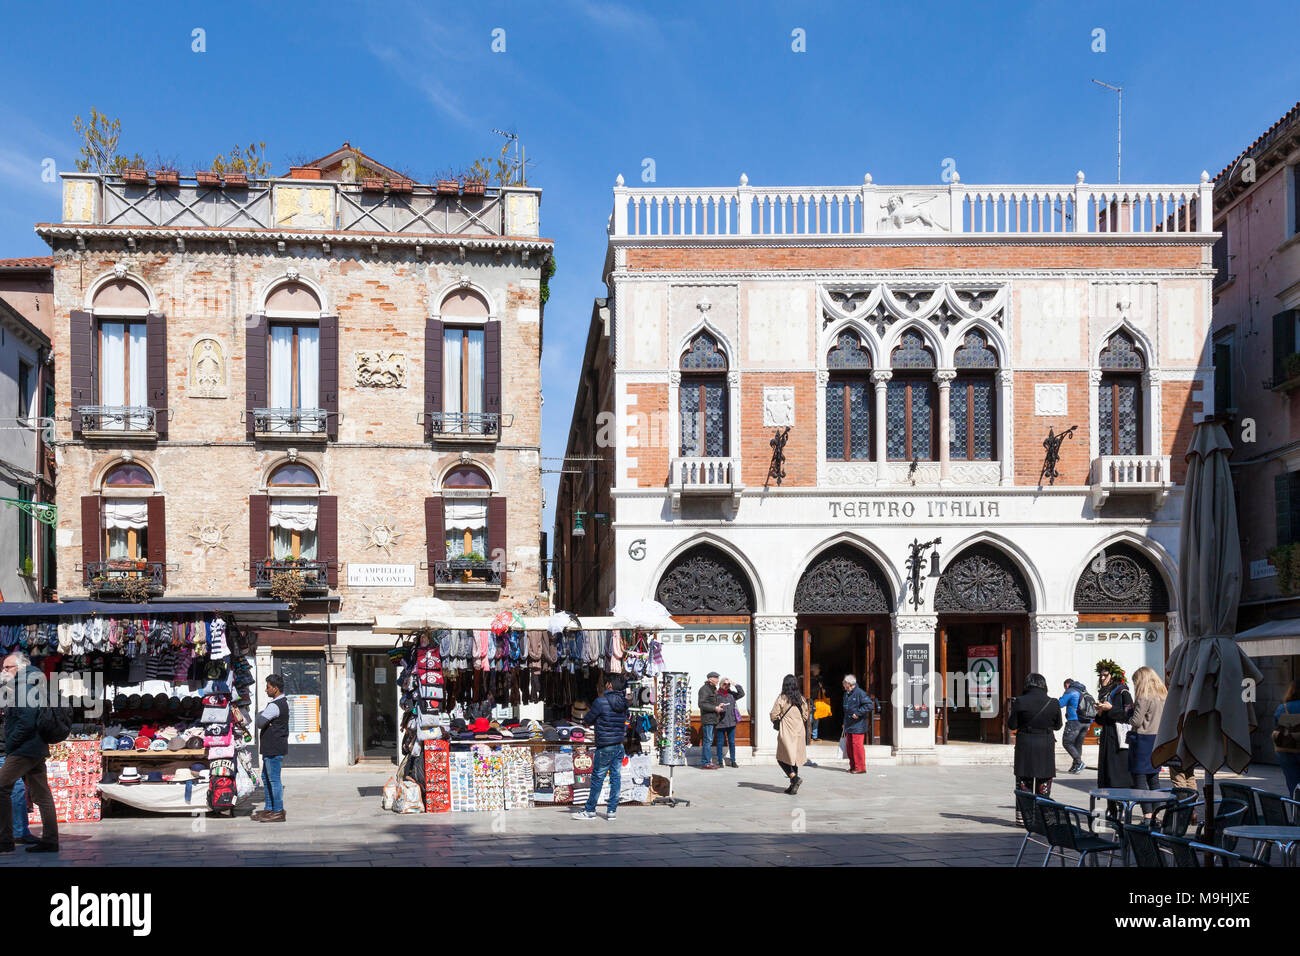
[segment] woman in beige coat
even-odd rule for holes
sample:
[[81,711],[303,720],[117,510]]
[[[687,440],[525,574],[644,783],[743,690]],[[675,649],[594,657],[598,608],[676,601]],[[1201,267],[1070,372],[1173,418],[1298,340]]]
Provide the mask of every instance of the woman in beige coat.
[[770,719],[778,725],[777,762],[791,782],[784,793],[794,795],[803,782],[797,771],[806,761],[806,743],[810,706],[800,692],[798,681],[793,675],[787,675],[784,679],[781,693],[770,712]]
[[[1133,673],[1134,700],[1128,721],[1131,725],[1128,754],[1129,769],[1135,789],[1158,789],[1159,767],[1152,762],[1152,754],[1167,695],[1167,689],[1160,677],[1151,667],[1142,666]],[[1156,805],[1143,803],[1144,816],[1149,822]]]

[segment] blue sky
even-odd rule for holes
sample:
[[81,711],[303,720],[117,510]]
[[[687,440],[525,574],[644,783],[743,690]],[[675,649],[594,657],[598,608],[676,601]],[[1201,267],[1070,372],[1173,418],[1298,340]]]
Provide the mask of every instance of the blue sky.
[[[78,146],[71,120],[93,106],[122,120],[122,150],[174,160],[186,172],[234,144],[263,139],[278,173],[291,159],[325,154],[346,140],[421,179],[497,150],[493,127],[517,128],[533,161],[529,184],[543,186],[542,232],[555,240],[558,270],[546,314],[544,455],[562,456],[593,296],[604,294],[600,278],[614,177],[639,184],[644,158],[653,158],[658,185],[731,185],[745,171],[753,185],[859,183],[868,171],[878,183],[936,184],[949,157],[967,183],[1069,183],[1081,168],[1092,182],[1114,181],[1115,96],[1089,83],[1093,77],[1124,85],[1124,181],[1194,182],[1203,168],[1213,175],[1300,98],[1300,59],[1293,54],[1300,8],[1288,3],[1052,3],[673,2],[405,3],[382,4],[62,3],[55,18],[45,6],[6,2],[0,65],[0,257],[45,254],[32,224],[58,217],[58,186],[40,182],[43,158],[71,170]],[[206,31],[206,53],[191,51],[193,29]],[[806,31],[806,53],[791,50],[794,29]],[[496,28],[505,30],[505,53],[490,50]],[[1092,52],[1097,28],[1105,30],[1105,52]]]

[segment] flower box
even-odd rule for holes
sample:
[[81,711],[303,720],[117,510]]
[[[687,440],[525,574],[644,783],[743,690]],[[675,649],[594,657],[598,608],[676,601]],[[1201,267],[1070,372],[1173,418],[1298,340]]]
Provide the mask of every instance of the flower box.
[[370,191],[381,192],[385,190],[385,180],[375,177],[366,177],[362,179],[362,187],[364,191]]
[[306,166],[292,166],[290,169],[290,177],[295,179],[308,180],[322,180],[322,170],[316,167]]
[[460,183],[456,180],[438,180],[436,186],[436,191],[439,196],[455,196],[459,194],[460,190]]
[[248,182],[247,172],[229,172],[224,175],[224,182],[227,187],[246,187]]
[[157,185],[176,186],[179,184],[179,176],[177,170],[171,170],[162,169],[154,171],[153,176]]
[[485,183],[481,180],[466,180],[464,183],[464,191],[465,195],[474,196],[483,196],[485,193]]
[[405,178],[399,178],[389,181],[389,188],[394,192],[410,193],[413,189],[413,182]]
[[139,184],[147,184],[148,180],[148,172],[145,168],[127,167],[122,170],[122,176],[125,182]]
[[214,171],[208,170],[196,171],[196,178],[199,185],[212,187],[219,186],[221,182],[220,174]]

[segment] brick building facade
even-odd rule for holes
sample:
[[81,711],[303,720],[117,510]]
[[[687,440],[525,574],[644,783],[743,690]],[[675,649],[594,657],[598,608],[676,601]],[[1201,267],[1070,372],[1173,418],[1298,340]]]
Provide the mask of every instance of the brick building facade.
[[[836,187],[649,189],[616,188],[606,273],[608,319],[583,374],[611,378],[612,491],[584,508],[612,514],[612,570],[600,578],[557,577],[557,603],[578,613],[604,613],[617,601],[653,598],[665,604],[680,624],[665,644],[668,669],[689,671],[700,684],[707,669],[726,669],[749,690],[742,729],[758,758],[770,758],[776,741],[766,714],[789,672],[811,686],[811,666],[820,665],[834,710],[825,730],[839,732],[839,676],[853,672],[881,702],[872,739],[897,761],[970,760],[980,749],[936,746],[952,740],[999,745],[1010,739],[1001,708],[1032,669],[1056,688],[1071,675],[1093,684],[1096,658],[1161,665],[1178,632],[1175,588],[1184,450],[1194,421],[1214,410],[1208,348],[1212,232],[1197,211],[1208,208],[1211,185],[1098,187],[1080,178],[1070,187],[1011,187]],[[571,538],[574,491],[561,483],[554,534],[556,557],[594,559],[589,541]],[[1043,475],[1049,428],[1061,441],[1055,482]]]
[[469,618],[529,604],[543,591],[540,547],[540,424],[541,274],[552,245],[538,233],[539,189],[418,186],[345,144],[344,148],[281,179],[128,183],[115,176],[65,174],[63,221],[36,227],[53,248],[60,597],[238,600],[299,594],[299,614],[292,623],[260,634],[259,666],[283,668],[313,687],[323,706],[319,741],[291,752],[291,762],[335,766],[396,750],[396,693],[382,653],[393,639],[370,631],[375,619],[413,597],[437,595]]

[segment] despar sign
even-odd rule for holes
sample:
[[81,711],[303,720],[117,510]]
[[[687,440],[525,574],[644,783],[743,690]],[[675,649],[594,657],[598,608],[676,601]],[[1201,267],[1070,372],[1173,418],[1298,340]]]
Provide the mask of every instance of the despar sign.
[[726,644],[743,645],[746,639],[746,630],[723,630],[701,631],[677,630],[660,631],[659,636],[660,642],[664,644],[710,645]]

